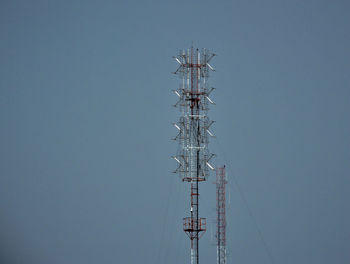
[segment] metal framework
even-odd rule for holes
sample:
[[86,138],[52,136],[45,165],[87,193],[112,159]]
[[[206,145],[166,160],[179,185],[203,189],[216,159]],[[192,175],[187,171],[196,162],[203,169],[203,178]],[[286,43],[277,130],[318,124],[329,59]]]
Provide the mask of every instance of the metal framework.
[[174,73],[180,77],[182,81],[179,88],[173,92],[178,96],[178,101],[174,106],[179,108],[181,115],[178,122],[173,124],[178,130],[178,135],[173,139],[179,141],[179,147],[176,156],[172,157],[177,161],[178,166],[175,172],[181,177],[182,181],[190,183],[191,190],[190,211],[190,216],[183,219],[183,228],[185,232],[189,237],[191,242],[191,264],[199,264],[199,240],[206,230],[206,218],[199,218],[199,183],[205,181],[210,174],[210,170],[214,170],[214,167],[209,163],[214,154],[211,154],[208,148],[209,136],[215,136],[209,129],[213,122],[208,118],[207,113],[209,109],[209,104],[215,104],[209,97],[214,88],[209,88],[207,80],[209,76],[209,70],[215,71],[209,62],[216,55],[205,49],[200,50],[192,48],[187,50],[181,50],[175,59],[180,65]]
[[216,195],[217,203],[216,207],[217,213],[217,230],[216,234],[217,244],[217,264],[226,264],[226,187],[226,183],[225,166],[216,169]]

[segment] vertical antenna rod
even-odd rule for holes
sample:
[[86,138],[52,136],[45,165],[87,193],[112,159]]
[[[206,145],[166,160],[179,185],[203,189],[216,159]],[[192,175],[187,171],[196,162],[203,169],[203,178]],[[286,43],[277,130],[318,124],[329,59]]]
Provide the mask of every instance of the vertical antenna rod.
[[173,158],[178,162],[178,166],[175,172],[181,177],[182,181],[190,183],[191,190],[190,201],[190,216],[183,218],[183,229],[189,237],[191,242],[191,264],[199,264],[199,240],[206,230],[206,218],[199,218],[199,183],[205,181],[210,174],[210,170],[215,168],[209,163],[214,154],[210,153],[208,148],[209,136],[214,136],[208,129],[214,122],[209,120],[207,113],[209,109],[209,104],[214,104],[209,96],[213,88],[209,89],[207,79],[209,76],[209,69],[215,71],[208,62],[216,55],[203,48],[201,51],[193,48],[180,51],[178,56],[174,57],[179,64],[179,68],[174,72],[182,79],[179,89],[173,91],[178,97],[178,101],[174,106],[179,108],[181,115],[178,122],[173,124],[178,130],[178,134],[175,138],[179,143],[177,154]]
[[217,203],[216,207],[217,213],[217,231],[216,235],[217,241],[217,264],[226,264],[226,193],[225,186],[227,182],[225,172],[225,166],[217,168],[216,173],[216,193]]

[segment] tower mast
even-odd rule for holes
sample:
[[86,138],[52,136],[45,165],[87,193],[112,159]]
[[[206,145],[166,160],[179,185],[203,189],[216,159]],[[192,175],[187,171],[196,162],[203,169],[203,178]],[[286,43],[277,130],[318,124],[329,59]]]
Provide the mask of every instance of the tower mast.
[[175,139],[179,142],[179,147],[177,153],[173,158],[178,162],[178,166],[175,172],[179,174],[183,182],[190,182],[190,216],[183,218],[183,228],[190,239],[191,243],[191,264],[199,264],[199,240],[206,230],[206,219],[199,217],[199,183],[205,181],[214,168],[210,163],[210,159],[215,155],[210,153],[208,148],[209,136],[213,136],[209,129],[213,122],[209,120],[207,113],[209,109],[209,105],[214,102],[208,97],[214,88],[209,89],[207,79],[209,76],[209,69],[214,70],[209,62],[216,55],[205,49],[200,50],[193,48],[180,51],[178,56],[174,57],[179,64],[179,68],[175,72],[182,80],[179,89],[173,91],[180,98],[174,106],[179,108],[181,115],[178,122],[173,125],[180,131]]
[[217,230],[216,234],[217,242],[217,264],[226,264],[226,183],[225,166],[216,169],[216,195],[217,203],[216,207],[217,215]]

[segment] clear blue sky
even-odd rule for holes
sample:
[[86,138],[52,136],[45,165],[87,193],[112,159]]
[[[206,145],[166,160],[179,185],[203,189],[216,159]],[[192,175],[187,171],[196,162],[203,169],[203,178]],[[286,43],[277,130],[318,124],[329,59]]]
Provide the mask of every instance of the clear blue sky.
[[[178,111],[171,106],[177,100],[170,90],[178,88],[179,80],[171,73],[178,66],[172,58],[178,51],[191,45],[210,49],[219,55],[212,61],[217,70],[210,78],[211,85],[218,89],[211,95],[216,104],[209,115],[216,121],[213,130],[218,137],[209,144],[218,155],[218,162],[229,164],[230,200],[228,216],[228,248],[231,264],[271,263],[254,224],[233,182],[233,176],[240,185],[276,264],[347,264],[350,260],[350,176],[350,103],[349,1],[270,0],[240,1],[77,1],[18,1],[1,0],[0,5],[0,238],[0,262],[8,264],[145,263],[189,263],[189,241],[182,229],[181,222],[189,210],[189,186],[172,173],[177,164],[169,158],[177,151],[177,144],[169,139],[177,135],[172,123],[178,119]],[[201,263],[216,263],[216,250],[211,236],[215,214],[214,176],[201,189],[201,217],[208,217],[209,229],[200,242]]]

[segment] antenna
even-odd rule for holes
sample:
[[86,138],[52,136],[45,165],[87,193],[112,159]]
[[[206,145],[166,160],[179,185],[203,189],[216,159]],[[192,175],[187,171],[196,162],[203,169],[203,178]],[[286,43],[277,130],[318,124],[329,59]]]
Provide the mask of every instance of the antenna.
[[208,118],[207,113],[209,109],[209,103],[213,105],[213,101],[208,97],[213,88],[208,87],[209,70],[214,70],[209,63],[214,54],[205,49],[200,50],[192,45],[190,49],[186,50],[181,50],[178,55],[174,57],[179,65],[175,73],[180,77],[181,81],[179,89],[173,92],[177,95],[179,101],[175,105],[180,111],[181,115],[178,122],[175,126],[179,134],[175,138],[179,144],[178,153],[173,157],[177,162],[178,166],[175,172],[178,173],[183,182],[188,182],[190,185],[190,216],[183,218],[183,229],[190,239],[191,243],[191,264],[199,264],[199,240],[206,230],[206,218],[199,217],[199,183],[206,181],[211,172],[215,168],[211,165],[210,160],[214,155],[209,152],[208,145],[210,136],[214,136],[209,129],[210,125],[214,122]]

